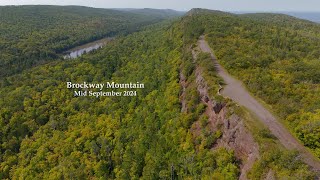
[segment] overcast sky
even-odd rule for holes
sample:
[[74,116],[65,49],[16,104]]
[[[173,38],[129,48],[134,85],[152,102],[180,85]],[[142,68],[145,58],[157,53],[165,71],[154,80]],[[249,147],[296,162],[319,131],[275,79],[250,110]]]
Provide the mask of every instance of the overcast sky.
[[165,9],[188,10],[192,8],[203,8],[220,10],[229,11],[305,11],[320,12],[320,0],[0,0],[0,5],[14,5],[37,4],[64,5],[78,5],[94,7],[105,8],[156,8]]

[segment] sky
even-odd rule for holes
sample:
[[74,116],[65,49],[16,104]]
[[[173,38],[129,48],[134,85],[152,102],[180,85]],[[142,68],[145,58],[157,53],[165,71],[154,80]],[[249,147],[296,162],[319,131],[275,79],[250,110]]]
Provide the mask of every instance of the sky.
[[181,10],[185,11],[194,8],[203,8],[219,10],[226,11],[262,11],[266,12],[277,11],[284,11],[307,12],[320,12],[320,0],[0,0],[0,5],[19,5],[34,4],[57,5],[77,5],[93,7],[104,8],[147,8],[170,9]]

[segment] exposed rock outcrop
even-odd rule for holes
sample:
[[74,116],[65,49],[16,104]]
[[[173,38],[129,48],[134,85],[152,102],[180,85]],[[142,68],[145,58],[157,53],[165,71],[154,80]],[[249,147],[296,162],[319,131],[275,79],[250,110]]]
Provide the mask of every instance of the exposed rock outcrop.
[[225,105],[224,103],[219,103],[215,102],[213,106],[213,111],[217,114],[219,114],[222,109]]
[[[246,176],[247,172],[249,171],[256,160],[259,156],[259,148],[252,135],[246,128],[242,119],[238,116],[235,113],[228,117],[227,112],[229,111],[229,107],[224,103],[217,102],[213,99],[212,99],[208,93],[208,87],[205,80],[202,75],[202,71],[201,67],[196,67],[195,71],[197,88],[199,94],[202,101],[207,107],[204,113],[208,118],[209,124],[212,131],[220,130],[222,133],[222,138],[218,139],[216,143],[212,148],[213,149],[220,147],[224,147],[235,152],[237,159],[241,162],[240,166],[241,170],[240,179],[247,179]],[[197,53],[193,49],[192,53],[195,61],[197,57]],[[197,127],[199,132],[199,122],[195,122],[195,127]]]
[[247,172],[250,170],[254,163],[259,157],[259,148],[258,144],[254,140],[252,134],[247,130],[242,119],[237,116],[236,114],[232,114],[231,116],[227,118],[226,115],[228,108],[224,107],[218,117],[219,123],[217,124],[222,124],[221,129],[223,135],[218,141],[216,147],[226,147],[230,149],[234,150],[236,157],[241,160],[241,170],[240,179],[247,179],[246,176]]

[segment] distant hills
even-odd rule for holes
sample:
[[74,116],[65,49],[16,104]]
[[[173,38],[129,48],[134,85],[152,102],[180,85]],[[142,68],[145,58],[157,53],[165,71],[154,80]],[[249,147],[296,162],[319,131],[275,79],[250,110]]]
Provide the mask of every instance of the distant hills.
[[144,8],[140,9],[128,8],[116,8],[113,10],[124,11],[124,12],[139,13],[157,15],[161,17],[165,17],[180,16],[185,14],[186,12],[181,11],[177,11],[170,9],[160,9]]

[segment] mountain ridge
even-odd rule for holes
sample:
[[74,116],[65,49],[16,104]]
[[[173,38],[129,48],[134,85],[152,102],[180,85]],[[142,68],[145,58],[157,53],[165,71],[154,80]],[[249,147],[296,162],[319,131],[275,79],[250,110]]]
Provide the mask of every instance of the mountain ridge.
[[[118,37],[103,47],[74,59],[67,60],[59,59],[35,66],[31,66],[20,72],[0,80],[0,179],[56,179],[96,179],[197,179],[214,177],[218,179],[290,179],[305,180],[314,179],[320,175],[304,162],[299,152],[285,148],[278,139],[254,114],[231,99],[221,95],[226,82],[221,78],[210,53],[201,51],[198,46],[199,38],[204,35],[209,47],[214,51],[218,61],[231,75],[240,79],[248,90],[271,107],[282,122],[315,156],[319,157],[318,135],[319,99],[319,46],[317,26],[296,19],[290,20],[281,17],[275,22],[269,17],[248,17],[217,11],[196,9],[182,17],[176,16],[152,23],[138,15],[134,26],[139,28],[135,31]],[[136,89],[137,96],[123,97],[74,97],[74,91],[89,89],[67,89],[66,82],[82,83],[139,82],[144,84],[146,88]],[[39,28],[53,25],[51,21],[44,24],[40,18]],[[96,29],[83,33],[92,36],[96,34]],[[26,24],[19,24],[18,29],[26,28]],[[78,22],[84,22],[85,16],[80,16]],[[44,43],[37,40],[39,47],[44,47]],[[124,28],[114,28],[115,34]],[[128,22],[132,19],[125,18],[120,21]],[[127,89],[114,89],[113,91],[126,91]],[[86,29],[80,29],[78,33],[82,34]],[[54,33],[47,36],[55,39]],[[109,29],[103,29],[101,33],[106,33]],[[21,49],[27,52],[26,46]],[[106,14],[106,17],[115,18]]]

